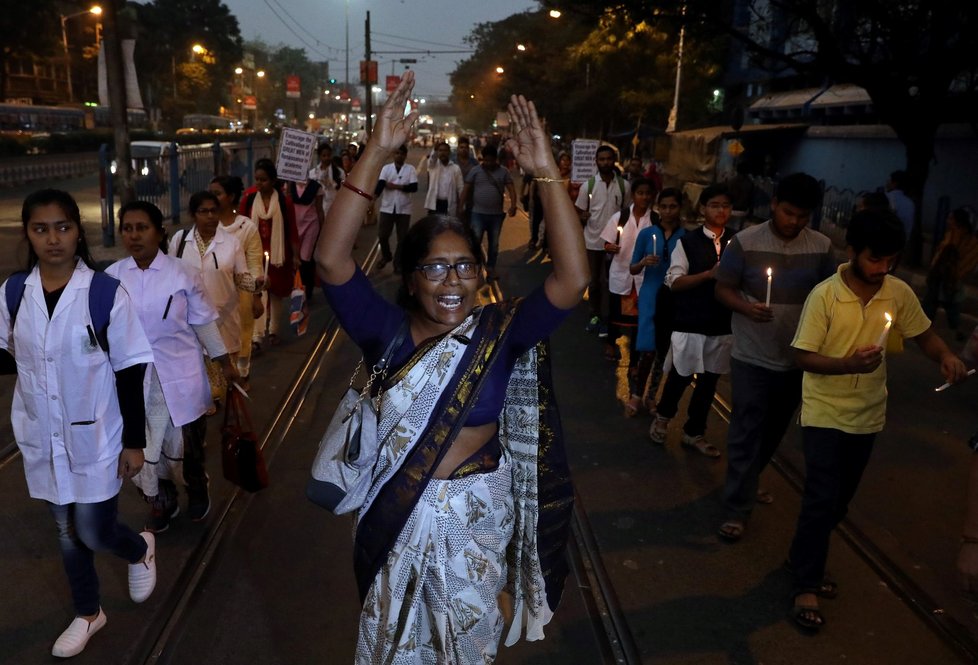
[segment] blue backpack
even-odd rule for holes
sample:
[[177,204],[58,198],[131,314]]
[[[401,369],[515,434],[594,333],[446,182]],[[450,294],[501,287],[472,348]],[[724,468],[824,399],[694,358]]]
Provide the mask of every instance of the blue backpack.
[[[114,303],[115,295],[120,282],[116,279],[103,272],[95,271],[89,290],[89,310],[94,329],[94,333],[98,344],[106,354],[109,350],[109,345],[107,333],[111,310]],[[10,319],[10,329],[13,329],[15,321],[26,287],[26,279],[29,273],[25,271],[13,273],[8,279],[5,292],[6,303]]]

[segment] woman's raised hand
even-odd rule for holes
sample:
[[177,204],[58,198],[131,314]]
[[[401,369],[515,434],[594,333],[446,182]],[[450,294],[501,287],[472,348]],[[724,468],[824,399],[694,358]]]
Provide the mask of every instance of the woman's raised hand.
[[521,95],[513,95],[508,106],[511,124],[510,129],[511,135],[506,142],[506,147],[514,156],[521,168],[528,174],[550,177],[559,177],[551,148],[550,139],[537,114],[534,104],[528,101]]
[[414,74],[413,70],[408,70],[404,74],[397,88],[386,100],[378,116],[370,141],[388,152],[396,150],[410,138],[413,125],[419,116],[417,110],[405,116],[405,110],[414,87]]

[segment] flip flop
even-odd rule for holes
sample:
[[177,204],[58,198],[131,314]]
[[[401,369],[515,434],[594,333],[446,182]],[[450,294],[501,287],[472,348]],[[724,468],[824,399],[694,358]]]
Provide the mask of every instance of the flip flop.
[[738,542],[742,538],[745,527],[745,523],[735,520],[728,520],[720,526],[717,533],[725,541],[732,543]]
[[685,438],[681,441],[681,445],[689,450],[695,451],[709,458],[717,458],[721,456],[721,453],[719,449],[702,438],[698,438],[688,443]]
[[824,616],[817,605],[793,605],[791,612],[791,617],[795,624],[802,629],[809,632],[818,632],[826,623]]

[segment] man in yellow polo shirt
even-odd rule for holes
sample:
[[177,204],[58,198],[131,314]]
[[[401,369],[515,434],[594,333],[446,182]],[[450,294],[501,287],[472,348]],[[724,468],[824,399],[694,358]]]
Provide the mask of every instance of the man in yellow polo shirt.
[[869,458],[876,434],[884,428],[886,403],[886,367],[884,353],[888,337],[909,337],[916,341],[926,356],[938,363],[946,381],[957,382],[965,378],[966,366],[934,332],[911,287],[889,273],[906,240],[902,224],[890,211],[864,211],[854,214],[846,234],[849,262],[840,266],[836,274],[815,287],[806,300],[792,345],[798,366],[804,371],[801,418],[806,477],[802,506],[787,564],[795,576],[793,619],[801,628],[816,631],[826,622],[818,606],[818,597],[835,597],[836,585],[824,577],[831,532],[846,514]]

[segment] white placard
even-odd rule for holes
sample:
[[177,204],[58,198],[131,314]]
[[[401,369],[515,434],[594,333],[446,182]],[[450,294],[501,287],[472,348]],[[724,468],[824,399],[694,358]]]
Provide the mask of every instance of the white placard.
[[597,173],[597,166],[595,160],[596,152],[600,144],[599,140],[588,140],[581,139],[572,141],[572,167],[571,180],[576,183],[582,183]]
[[279,179],[297,182],[305,182],[308,178],[308,174],[313,154],[316,148],[318,139],[317,135],[292,128],[283,128],[281,135],[276,167]]

